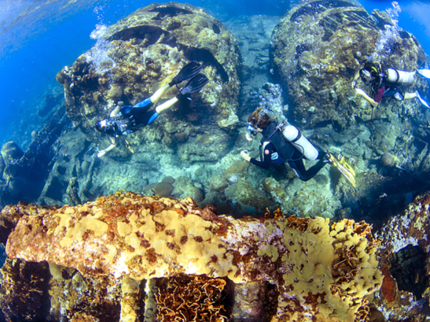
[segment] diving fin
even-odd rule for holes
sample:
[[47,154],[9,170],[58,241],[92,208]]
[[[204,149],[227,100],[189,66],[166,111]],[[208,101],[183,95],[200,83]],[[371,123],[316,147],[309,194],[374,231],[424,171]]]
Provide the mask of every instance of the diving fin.
[[209,80],[206,76],[206,75],[199,73],[201,74],[198,74],[187,83],[184,87],[179,90],[180,92],[177,97],[180,96],[187,96],[192,93],[196,92],[203,88],[209,81]]
[[417,93],[417,97],[421,102],[421,103],[427,107],[428,109],[429,107],[429,106],[427,102],[422,99],[418,91],[415,93]]
[[170,87],[174,85],[177,85],[184,81],[192,78],[198,74],[201,70],[203,67],[201,64],[196,61],[191,61],[191,62],[184,66],[178,74],[178,75],[174,77],[172,81],[169,84]]
[[345,178],[351,183],[354,188],[356,188],[355,173],[355,172],[352,168],[346,161],[343,155],[341,154],[340,153],[338,158],[335,158],[332,154],[328,154],[331,156],[328,159],[329,162],[338,169]]
[[428,79],[430,79],[430,69],[419,69],[418,68],[417,73],[424,77]]

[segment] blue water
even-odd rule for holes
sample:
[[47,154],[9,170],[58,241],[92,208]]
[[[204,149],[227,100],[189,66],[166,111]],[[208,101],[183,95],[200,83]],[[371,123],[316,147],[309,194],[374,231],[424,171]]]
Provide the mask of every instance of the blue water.
[[[29,142],[31,128],[43,127],[43,120],[35,115],[34,106],[43,100],[47,89],[56,85],[55,75],[64,65],[71,65],[78,56],[90,48],[94,41],[88,37],[97,24],[109,25],[125,17],[137,9],[153,2],[145,0],[82,0],[64,7],[70,1],[60,0],[48,4],[47,0],[30,0],[24,1],[2,0],[0,6],[0,97],[2,98],[0,110],[0,144],[12,139],[23,145]],[[221,21],[225,21],[237,15],[252,15],[261,14],[281,16],[285,14],[289,4],[288,0],[268,1],[260,1],[238,0],[234,1],[195,0],[187,2],[193,5],[202,7]],[[428,40],[430,33],[430,4],[418,1],[402,1],[400,5],[402,10],[399,16],[399,26],[415,35],[428,54],[430,51],[430,44]],[[370,13],[374,9],[384,10],[392,8],[391,1],[364,1],[360,1]],[[32,127],[28,127],[26,116],[31,118],[34,123]]]

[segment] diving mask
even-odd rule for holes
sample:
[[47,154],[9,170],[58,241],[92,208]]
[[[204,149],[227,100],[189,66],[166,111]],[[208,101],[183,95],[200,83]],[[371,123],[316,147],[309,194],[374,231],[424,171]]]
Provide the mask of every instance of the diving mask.
[[254,136],[257,134],[257,128],[253,126],[250,124],[248,124],[247,129],[249,133],[250,134]]

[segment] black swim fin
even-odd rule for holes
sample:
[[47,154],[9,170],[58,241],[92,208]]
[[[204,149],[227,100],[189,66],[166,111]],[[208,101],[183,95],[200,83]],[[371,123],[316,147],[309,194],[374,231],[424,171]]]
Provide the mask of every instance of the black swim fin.
[[202,89],[209,81],[209,80],[206,76],[206,75],[199,73],[187,83],[184,87],[179,90],[180,92],[177,97],[180,96],[187,96]]
[[174,85],[176,85],[182,82],[183,81],[190,79],[197,75],[201,70],[203,67],[201,64],[196,61],[191,61],[191,62],[184,66],[178,74],[178,75],[174,77],[172,81],[169,84],[170,87]]

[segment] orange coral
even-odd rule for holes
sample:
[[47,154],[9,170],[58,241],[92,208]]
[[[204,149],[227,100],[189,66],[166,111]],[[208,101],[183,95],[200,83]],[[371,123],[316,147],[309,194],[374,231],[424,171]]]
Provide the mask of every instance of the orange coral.
[[395,300],[396,296],[396,283],[394,279],[392,278],[387,265],[384,265],[381,270],[384,277],[381,289],[382,294],[389,304]]
[[228,321],[226,314],[226,310],[222,304],[225,293],[222,293],[227,282],[222,279],[211,279],[206,276],[190,276],[183,274],[168,279],[167,285],[160,286],[156,297],[158,308],[157,318],[164,322],[186,322],[190,321],[209,322],[215,322]]

